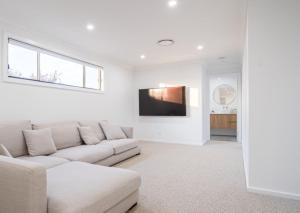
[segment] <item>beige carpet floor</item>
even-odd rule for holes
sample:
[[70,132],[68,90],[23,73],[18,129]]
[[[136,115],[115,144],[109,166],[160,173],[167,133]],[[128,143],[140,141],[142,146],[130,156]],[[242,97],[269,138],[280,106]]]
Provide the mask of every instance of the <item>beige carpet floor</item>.
[[212,142],[204,146],[196,146],[158,143],[141,142],[142,154],[115,166],[134,170],[140,173],[142,177],[142,185],[140,191],[140,199],[138,205],[129,212],[136,213],[300,213],[300,201],[291,200],[262,195],[246,192],[245,179],[243,166],[241,145],[233,142]]

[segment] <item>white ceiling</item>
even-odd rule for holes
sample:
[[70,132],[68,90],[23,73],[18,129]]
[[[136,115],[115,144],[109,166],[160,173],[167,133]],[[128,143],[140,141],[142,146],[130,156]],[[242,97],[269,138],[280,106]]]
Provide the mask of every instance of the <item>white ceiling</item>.
[[[213,63],[218,63],[217,57],[225,56],[228,63],[233,64],[241,64],[244,22],[244,0],[178,0],[177,8],[170,9],[167,5],[167,0],[63,0],[0,0],[0,19],[13,24],[29,27],[56,37],[80,47],[94,51],[113,59],[132,66],[144,66],[189,60],[205,59]],[[160,47],[156,45],[157,41],[166,38],[175,39],[175,45],[168,47]],[[85,27],[87,23],[92,23],[96,26],[94,32],[88,32]],[[202,45],[206,48],[200,51],[196,49],[197,45]],[[140,59],[141,54],[147,55],[145,60]]]

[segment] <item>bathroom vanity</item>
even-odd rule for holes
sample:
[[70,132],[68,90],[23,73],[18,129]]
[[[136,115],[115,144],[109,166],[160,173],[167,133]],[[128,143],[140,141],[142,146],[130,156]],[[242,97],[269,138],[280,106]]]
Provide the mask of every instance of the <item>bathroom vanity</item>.
[[213,129],[236,129],[237,127],[237,114],[210,114],[210,128]]

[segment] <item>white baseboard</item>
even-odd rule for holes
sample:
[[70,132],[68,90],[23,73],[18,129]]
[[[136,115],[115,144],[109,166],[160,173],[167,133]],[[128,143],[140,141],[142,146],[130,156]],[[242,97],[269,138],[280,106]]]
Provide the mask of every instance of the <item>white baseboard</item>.
[[174,141],[170,140],[169,142],[169,140],[153,139],[140,138],[137,140],[143,141],[154,142],[159,143],[163,143],[178,144],[191,145],[202,146],[207,142],[205,141]]
[[247,190],[250,192],[255,193],[266,195],[274,196],[284,198],[298,200],[300,200],[300,194],[295,194],[286,192],[270,190],[270,189],[261,188],[257,187],[247,186]]

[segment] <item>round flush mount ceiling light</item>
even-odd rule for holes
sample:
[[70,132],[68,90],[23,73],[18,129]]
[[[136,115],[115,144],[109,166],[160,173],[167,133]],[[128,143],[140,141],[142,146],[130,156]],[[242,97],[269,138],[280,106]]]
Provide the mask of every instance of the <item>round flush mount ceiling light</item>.
[[169,0],[168,2],[168,6],[171,8],[175,8],[177,5],[177,1],[175,0]]
[[163,40],[159,40],[157,43],[158,45],[163,46],[170,46],[174,44],[176,42],[174,40],[170,39],[161,39]]
[[143,53],[140,57],[142,60],[146,58],[146,57]]
[[203,50],[204,48],[204,46],[200,45],[198,45],[197,48],[199,50]]
[[86,27],[87,30],[91,31],[95,29],[95,26],[92,24],[87,24]]

